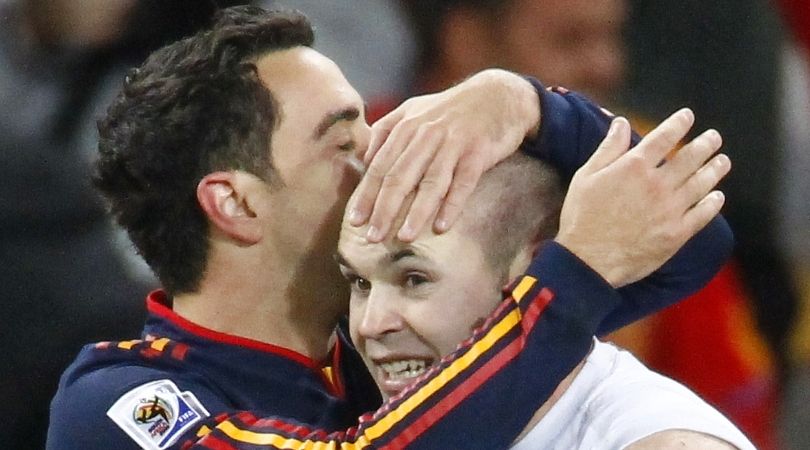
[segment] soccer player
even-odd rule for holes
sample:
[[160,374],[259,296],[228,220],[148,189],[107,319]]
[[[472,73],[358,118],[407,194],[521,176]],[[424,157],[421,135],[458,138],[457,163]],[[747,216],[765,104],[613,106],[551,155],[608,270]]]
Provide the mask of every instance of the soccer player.
[[[355,227],[344,221],[338,248],[341,270],[351,287],[350,314],[350,334],[385,398],[397,398],[419,386],[447,354],[502,301],[501,287],[517,277],[512,286],[530,285],[535,280],[520,273],[534,273],[529,261],[544,241],[558,236],[558,227],[582,218],[571,215],[567,204],[562,207],[563,191],[560,180],[546,164],[517,153],[484,174],[456,225],[442,236],[427,230],[409,244],[392,236],[380,243],[369,243],[365,238],[367,226]],[[731,422],[685,387],[646,368],[629,353],[595,339],[592,350],[561,383],[547,403],[540,407],[513,449],[663,449],[670,448],[719,449],[754,449],[753,445]],[[686,167],[685,154],[696,153],[707,159],[720,145],[711,131],[696,138],[664,165],[676,166],[677,176],[668,181],[685,191],[696,189],[690,196],[696,200],[705,194],[682,177],[697,167]],[[635,152],[660,152],[669,148],[654,131],[636,148],[617,160],[634,156]],[[658,273],[662,285],[676,273]],[[679,206],[681,214],[692,205],[687,202]],[[707,172],[723,170],[711,165]],[[619,213],[632,213],[632,205]],[[671,125],[672,117],[659,127]],[[680,129],[684,136],[688,126]]]
[[[357,417],[379,405],[372,380],[341,335],[330,348],[336,322],[348,309],[348,293],[333,259],[342,213],[360,174],[356,162],[367,148],[374,153],[360,198],[399,202],[398,189],[391,189],[397,174],[381,163],[408,154],[413,179],[393,185],[406,190],[418,182],[423,195],[437,179],[445,186],[441,195],[417,204],[416,213],[433,210],[446,198],[437,228],[444,229],[452,222],[454,207],[480,173],[514,151],[525,138],[527,150],[558,162],[560,167],[573,173],[603,138],[610,120],[596,106],[574,96],[557,95],[507,71],[486,71],[445,92],[412,100],[373,130],[365,123],[362,100],[333,62],[310,48],[314,33],[304,17],[296,13],[268,13],[252,6],[226,10],[211,29],[157,51],[139,69],[132,72],[101,125],[97,184],[118,220],[165,287],[147,297],[149,313],[141,339],[87,345],[63,376],[52,406],[47,448],[447,448],[470,439],[482,447],[495,448],[513,440],[537,408],[589,350],[592,335],[600,327],[615,328],[690,293],[717,264],[692,246],[730,246],[730,234],[718,214],[723,197],[711,194],[699,200],[691,213],[677,218],[658,213],[670,209],[665,202],[651,201],[646,188],[656,182],[642,176],[639,191],[621,189],[621,181],[632,176],[640,166],[615,166],[608,177],[593,173],[571,189],[572,196],[601,192],[610,195],[599,202],[573,201],[571,209],[589,218],[562,229],[560,241],[537,253],[540,282],[492,315],[492,320],[452,355],[449,355],[433,381],[416,395],[385,404],[375,415]],[[699,256],[694,272],[680,279],[671,296],[645,295],[644,289],[624,297],[609,282],[619,286],[642,278],[665,263],[691,236],[698,234],[663,270]],[[644,205],[645,215],[604,213],[627,203]],[[499,421],[499,428],[470,430],[476,420]],[[368,204],[354,204],[361,221]],[[687,176],[702,179],[701,170]]]

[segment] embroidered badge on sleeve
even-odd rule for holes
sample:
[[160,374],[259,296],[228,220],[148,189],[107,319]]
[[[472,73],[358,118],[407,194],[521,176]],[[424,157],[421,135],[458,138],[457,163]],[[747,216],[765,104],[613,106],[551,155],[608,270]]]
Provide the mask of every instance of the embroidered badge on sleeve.
[[107,415],[137,443],[146,450],[163,450],[175,442],[178,437],[203,418],[210,415],[191,391],[182,392],[171,380],[165,379],[151,382],[136,387],[119,398],[107,412]]

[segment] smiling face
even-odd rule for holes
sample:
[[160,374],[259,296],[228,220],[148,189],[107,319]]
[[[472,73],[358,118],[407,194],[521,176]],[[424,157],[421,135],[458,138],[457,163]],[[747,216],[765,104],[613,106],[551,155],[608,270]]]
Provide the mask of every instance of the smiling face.
[[461,233],[458,226],[439,236],[427,230],[410,245],[391,238],[379,244],[370,244],[366,241],[365,227],[344,226],[341,232],[338,258],[342,274],[351,284],[350,317],[351,336],[385,398],[398,393],[429,367],[454,350],[461,341],[469,336],[472,328],[494,308],[500,299],[501,278],[486,262],[481,247]]
[[366,239],[366,227],[352,227],[344,220],[338,247],[338,260],[343,275],[351,286],[350,311],[350,334],[385,397],[397,394],[429,367],[456,349],[497,305],[502,298],[501,289],[507,281],[525,271],[539,240],[551,237],[556,231],[563,191],[558,178],[549,166],[517,152],[491,169],[482,176],[456,224],[445,234],[437,235],[427,228],[413,243],[405,244],[391,236],[379,244],[369,244]]

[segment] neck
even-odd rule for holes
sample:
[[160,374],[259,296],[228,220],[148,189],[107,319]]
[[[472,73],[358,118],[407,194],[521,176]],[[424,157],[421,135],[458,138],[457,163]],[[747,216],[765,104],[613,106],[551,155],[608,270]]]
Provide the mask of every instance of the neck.
[[264,258],[241,251],[236,255],[226,255],[221,251],[211,251],[205,276],[198,291],[194,293],[178,295],[174,297],[174,311],[184,318],[212,330],[276,345],[294,351],[317,361],[324,361],[329,350],[329,341],[338,319],[346,310],[346,296],[343,289],[339,289],[323,277],[301,281],[298,272],[322,274],[314,269],[296,268],[296,264],[280,263],[278,258]]

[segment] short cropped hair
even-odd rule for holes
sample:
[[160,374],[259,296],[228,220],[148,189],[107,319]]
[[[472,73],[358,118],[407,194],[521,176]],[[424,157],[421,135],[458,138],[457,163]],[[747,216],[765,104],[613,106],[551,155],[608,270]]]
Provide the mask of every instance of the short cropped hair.
[[534,241],[553,238],[558,231],[560,214],[565,192],[560,176],[549,164],[518,152],[484,173],[465,207],[460,224],[467,235],[481,246],[487,263],[505,282],[512,262],[520,250]]
[[270,153],[271,134],[279,119],[272,93],[260,80],[255,60],[266,53],[301,46],[311,46],[314,39],[313,29],[305,16],[296,12],[269,12],[254,6],[240,6],[219,11],[212,27],[154,52],[140,68],[131,71],[120,93],[109,108],[106,117],[99,122],[99,154],[94,183],[108,201],[112,215],[128,233],[135,246],[170,294],[196,291],[205,269],[209,246],[208,222],[196,199],[196,186],[206,174],[220,170],[242,170],[255,174],[272,185],[275,178]]

